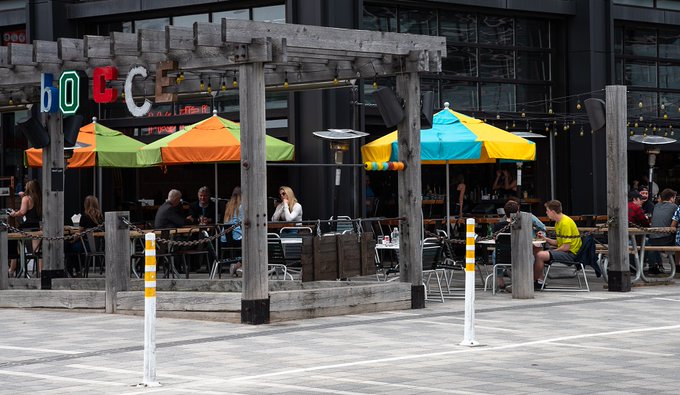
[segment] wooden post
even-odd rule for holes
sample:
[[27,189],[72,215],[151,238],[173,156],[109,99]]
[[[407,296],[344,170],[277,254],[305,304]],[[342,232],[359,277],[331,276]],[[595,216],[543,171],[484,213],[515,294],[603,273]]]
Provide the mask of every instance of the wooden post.
[[530,299],[534,297],[533,280],[533,268],[534,260],[532,244],[532,225],[531,214],[524,212],[520,212],[515,215],[516,221],[511,230],[511,246],[512,278],[512,295],[513,299]]
[[397,95],[404,99],[404,118],[398,125],[399,160],[405,163],[405,170],[398,172],[398,204],[399,216],[407,219],[400,225],[400,263],[400,281],[412,283],[412,309],[425,308],[425,288],[423,284],[421,243],[422,239],[422,204],[421,181],[420,113],[420,80],[417,72],[408,72],[397,75],[396,79]]
[[608,233],[609,264],[608,285],[608,291],[629,292],[631,288],[627,233],[628,224],[626,191],[627,185],[627,132],[626,128],[627,112],[626,86],[606,86],[606,130],[607,200],[607,213],[609,218],[614,220],[609,224]]
[[[64,217],[64,144],[62,128],[62,115],[58,113],[51,113],[46,115],[48,133],[50,137],[50,144],[43,149],[42,195],[43,235],[47,237],[63,237]],[[41,275],[41,289],[51,289],[51,279],[64,276],[64,242],[60,239],[53,240],[43,239],[42,245],[43,269]]]
[[[7,228],[0,225],[0,290],[5,290],[9,288],[8,273],[8,235]],[[8,215],[4,213],[0,215],[0,222],[8,224]]]
[[105,304],[107,313],[116,313],[117,292],[128,291],[130,282],[130,258],[131,254],[130,237],[130,230],[127,224],[122,221],[123,217],[129,219],[130,216],[128,211],[123,211],[119,212],[105,212],[105,277],[106,300]]
[[244,216],[243,221],[243,287],[241,309],[241,323],[260,324],[268,323],[270,318],[270,306],[268,288],[267,224],[266,189],[267,182],[266,169],[265,134],[265,108],[264,63],[247,63],[239,67],[239,97],[241,128],[241,178]]

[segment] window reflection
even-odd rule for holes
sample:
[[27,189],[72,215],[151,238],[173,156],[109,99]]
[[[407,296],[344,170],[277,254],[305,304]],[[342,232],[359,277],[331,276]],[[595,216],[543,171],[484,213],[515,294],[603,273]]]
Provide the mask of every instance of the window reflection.
[[375,31],[390,32],[396,32],[397,30],[396,8],[390,7],[369,6],[365,6],[363,16],[363,29]]
[[624,54],[643,56],[656,56],[656,33],[654,30],[646,29],[633,29],[627,28],[624,33]]
[[625,83],[629,85],[645,87],[656,87],[656,63],[651,61],[643,61],[631,60],[625,62],[624,69],[624,73]]
[[170,25],[170,18],[156,18],[154,19],[138,20],[134,22],[135,31],[139,31],[140,29],[159,30],[165,30],[165,26]]
[[549,25],[549,21],[544,20],[517,18],[516,23],[515,37],[517,46],[523,46],[541,48],[550,48]]
[[420,10],[412,9],[399,12],[399,18],[400,32],[405,33],[428,35],[437,35],[437,21],[436,12],[433,10]]
[[476,83],[468,82],[462,82],[442,81],[441,104],[444,102],[449,102],[451,107],[452,108],[458,111],[467,110],[478,110],[478,100],[477,87]]
[[254,8],[252,9],[253,15],[253,20],[258,21],[268,22],[275,23],[285,23],[285,5],[273,5],[275,6],[270,6]]
[[472,77],[477,76],[477,62],[476,49],[467,47],[462,47],[450,44],[447,44],[447,57],[442,59],[442,71],[456,75],[468,76]]
[[189,27],[193,27],[194,22],[209,22],[209,14],[198,14],[190,15],[176,16],[172,18],[172,23],[174,26]]
[[239,9],[241,10],[236,10],[216,12],[213,13],[213,23],[218,22],[225,18],[228,19],[246,20],[250,20],[250,9]]
[[658,37],[659,51],[659,58],[672,58],[676,59],[680,58],[680,31],[669,31],[661,30]]
[[673,64],[667,63],[659,63],[659,87],[662,88],[680,89],[680,65]]
[[507,84],[481,83],[481,109],[484,111],[490,111],[494,112],[501,111],[516,111],[515,105],[516,101],[515,90],[515,85]]
[[507,51],[491,49],[479,49],[479,58],[480,62],[479,67],[479,76],[489,78],[505,78],[509,79],[514,77],[514,57],[512,51]]
[[500,45],[513,45],[513,18],[509,17],[487,16],[482,17],[479,22],[479,42]]
[[517,51],[517,59],[516,70],[518,79],[539,80],[547,81],[550,79],[549,64],[550,55],[542,52],[529,52]]
[[447,38],[447,42],[456,43],[477,43],[476,21],[477,19],[475,15],[456,13],[448,12],[440,12],[440,35]]

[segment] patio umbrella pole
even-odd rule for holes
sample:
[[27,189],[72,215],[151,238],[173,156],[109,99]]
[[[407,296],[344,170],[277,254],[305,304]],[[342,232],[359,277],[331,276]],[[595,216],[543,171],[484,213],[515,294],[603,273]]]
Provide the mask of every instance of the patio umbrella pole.
[[521,211],[522,189],[522,168],[523,162],[519,161],[517,163],[516,161],[517,175],[517,190],[519,206],[519,210]]
[[449,172],[449,162],[450,161],[446,160],[446,179],[445,183],[446,189],[446,228],[447,234],[450,238],[451,233],[450,230],[450,195]]

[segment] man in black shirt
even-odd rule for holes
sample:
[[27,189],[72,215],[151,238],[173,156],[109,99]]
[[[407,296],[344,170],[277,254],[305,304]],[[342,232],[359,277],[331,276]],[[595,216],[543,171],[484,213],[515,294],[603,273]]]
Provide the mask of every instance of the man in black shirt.
[[180,206],[182,194],[179,190],[173,189],[169,192],[167,199],[164,204],[159,207],[155,217],[154,226],[156,229],[169,228],[175,228],[183,226],[186,222]]

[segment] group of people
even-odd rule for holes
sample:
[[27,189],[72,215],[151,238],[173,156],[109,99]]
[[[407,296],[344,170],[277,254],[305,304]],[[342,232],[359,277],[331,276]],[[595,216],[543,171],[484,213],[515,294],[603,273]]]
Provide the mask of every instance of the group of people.
[[[26,183],[25,190],[19,193],[21,197],[21,201],[19,209],[10,211],[9,216],[17,219],[18,224],[17,228],[24,231],[32,231],[41,230],[43,218],[42,195],[40,184],[35,180],[31,180]],[[103,218],[98,199],[94,196],[90,195],[85,198],[83,206],[84,210],[80,220],[79,226],[86,229],[95,227],[103,224]],[[18,241],[10,241],[8,244],[8,251],[9,263],[8,274],[11,277],[17,274],[17,262],[20,254]],[[31,245],[31,252],[38,256],[37,263],[37,270],[38,276],[42,273],[43,261],[40,257],[39,251],[41,246],[41,240],[32,240]],[[80,244],[79,240],[72,243],[65,244],[65,250],[70,251],[73,244],[75,250],[80,250]]]
[[[680,207],[676,204],[677,192],[671,188],[666,188],[659,193],[656,205],[650,198],[650,192],[646,186],[642,186],[637,189],[631,189],[628,193],[628,220],[631,226],[650,227],[666,227],[676,229],[676,231],[671,233],[653,233],[649,235],[649,245],[656,246],[680,246],[680,232],[677,232],[677,226],[680,222]],[[648,259],[648,273],[653,274],[662,274],[665,272],[659,252],[651,252],[646,255]],[[680,270],[679,262],[680,254],[676,254],[675,259],[676,268]]]

